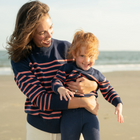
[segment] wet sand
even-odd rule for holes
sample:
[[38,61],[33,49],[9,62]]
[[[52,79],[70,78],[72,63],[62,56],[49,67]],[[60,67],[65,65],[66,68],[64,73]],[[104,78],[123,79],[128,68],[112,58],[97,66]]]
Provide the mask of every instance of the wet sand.
[[[117,122],[117,117],[118,116],[114,115],[115,107],[113,106],[104,99],[100,93],[99,94],[98,103],[99,101],[100,107],[98,115],[100,126],[101,140],[140,140],[140,120],[139,122],[140,114],[140,71],[124,71],[122,72],[114,72],[104,73],[105,77],[109,80],[111,84],[115,89],[120,96],[123,102],[123,111],[124,119],[125,123],[121,124]],[[7,76],[2,76],[1,74],[0,79],[0,133],[0,140],[25,140],[26,138],[26,115],[24,112],[24,107],[25,97],[20,91],[16,85],[13,79],[13,75]]]

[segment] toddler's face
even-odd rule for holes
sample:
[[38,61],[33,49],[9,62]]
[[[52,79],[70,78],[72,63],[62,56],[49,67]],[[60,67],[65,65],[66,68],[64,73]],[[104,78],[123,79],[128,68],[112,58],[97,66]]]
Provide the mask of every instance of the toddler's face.
[[87,70],[93,66],[95,62],[95,59],[93,55],[86,55],[86,47],[82,46],[84,47],[81,47],[80,52],[78,51],[76,55],[74,56],[76,63],[77,67],[78,67],[84,70]]

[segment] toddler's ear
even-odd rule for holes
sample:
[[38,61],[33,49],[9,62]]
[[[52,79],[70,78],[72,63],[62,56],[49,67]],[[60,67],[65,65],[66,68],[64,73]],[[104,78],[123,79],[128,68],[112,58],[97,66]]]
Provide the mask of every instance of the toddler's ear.
[[73,52],[72,50],[72,55],[75,60],[76,57],[74,50]]

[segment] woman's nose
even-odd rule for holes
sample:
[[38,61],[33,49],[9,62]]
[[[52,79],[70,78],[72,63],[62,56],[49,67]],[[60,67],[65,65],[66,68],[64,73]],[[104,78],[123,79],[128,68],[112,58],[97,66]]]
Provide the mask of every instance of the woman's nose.
[[45,35],[45,38],[51,38],[52,36],[52,32],[51,31],[47,31]]

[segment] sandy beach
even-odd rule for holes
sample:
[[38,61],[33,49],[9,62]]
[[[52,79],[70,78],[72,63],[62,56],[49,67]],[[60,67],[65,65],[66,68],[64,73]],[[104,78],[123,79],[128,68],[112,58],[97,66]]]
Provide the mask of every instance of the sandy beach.
[[[117,122],[117,117],[118,116],[114,115],[115,107],[113,106],[104,99],[100,93],[99,94],[98,103],[99,101],[100,107],[98,115],[100,126],[101,140],[140,140],[140,120],[139,122],[140,114],[140,89],[139,91],[140,85],[140,71],[124,71],[122,72],[114,72],[104,73],[105,77],[109,80],[111,84],[115,89],[120,96],[123,102],[123,112],[125,123],[121,124]],[[0,133],[0,140],[25,140],[26,138],[26,115],[24,112],[24,107],[25,97],[20,91],[16,85],[13,79],[13,75],[3,76],[2,74],[0,77]]]

